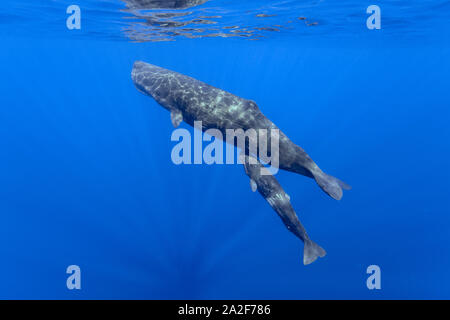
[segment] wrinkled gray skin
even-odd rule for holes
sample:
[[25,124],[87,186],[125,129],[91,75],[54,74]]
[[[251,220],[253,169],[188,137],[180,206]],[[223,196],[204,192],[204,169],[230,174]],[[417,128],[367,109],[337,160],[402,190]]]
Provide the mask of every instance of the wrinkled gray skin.
[[194,7],[202,4],[210,0],[123,0],[127,5],[131,9],[184,9]]
[[[193,127],[195,121],[202,121],[203,131],[210,129],[219,129],[225,138],[226,129],[241,129],[245,130],[252,129],[266,129],[270,134],[270,129],[279,129],[279,168],[313,178],[326,193],[338,201],[342,196],[342,188],[349,190],[349,186],[337,179],[324,173],[314,162],[303,149],[292,142],[276,125],[263,115],[254,101],[244,99],[195,79],[176,72],[143,62],[137,60],[134,64],[132,71],[132,80],[139,91],[154,98],[157,102],[171,113],[172,122],[176,128],[182,120]],[[268,147],[270,151],[270,139],[267,139]],[[247,149],[245,154],[249,154]]]
[[305,229],[299,220],[290,202],[290,197],[286,193],[279,183],[276,178],[267,171],[264,175],[261,174],[264,169],[260,162],[253,158],[254,162],[249,161],[250,157],[244,156],[242,160],[246,174],[250,177],[250,184],[253,191],[258,191],[276,212],[282,220],[287,229],[304,242],[304,254],[303,261],[305,265],[312,263],[319,257],[323,257],[327,254],[324,250],[310,239]]

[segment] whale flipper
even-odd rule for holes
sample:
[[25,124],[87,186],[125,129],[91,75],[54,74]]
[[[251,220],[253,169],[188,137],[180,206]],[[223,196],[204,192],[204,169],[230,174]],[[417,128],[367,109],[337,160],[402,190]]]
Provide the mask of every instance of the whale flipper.
[[179,126],[183,119],[183,115],[182,115],[181,111],[175,109],[171,111],[171,121],[174,127],[177,128]]
[[307,265],[313,263],[319,257],[323,257],[326,255],[326,251],[314,242],[309,239],[304,242],[304,248],[303,261],[304,265]]
[[250,183],[251,189],[253,192],[256,192],[257,188],[257,186],[256,182],[252,179],[250,179]]
[[313,173],[314,178],[319,186],[321,187],[323,191],[336,200],[340,200],[343,195],[342,189],[346,190],[350,190],[351,186],[340,180],[321,171],[317,173]]

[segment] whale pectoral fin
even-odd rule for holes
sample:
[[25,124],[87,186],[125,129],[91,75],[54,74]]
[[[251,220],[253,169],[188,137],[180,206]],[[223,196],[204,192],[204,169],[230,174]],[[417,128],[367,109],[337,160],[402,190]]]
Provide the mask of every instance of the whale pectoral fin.
[[340,200],[344,194],[342,189],[346,190],[350,190],[352,187],[338,179],[323,172],[319,170],[318,172],[314,172],[313,175],[317,183],[322,189],[326,193],[336,200]]
[[174,127],[177,128],[179,126],[183,119],[183,117],[182,113],[178,110],[172,110],[171,113],[171,121]]
[[250,179],[250,183],[251,189],[253,192],[256,192],[257,188],[257,186],[256,182],[252,179]]

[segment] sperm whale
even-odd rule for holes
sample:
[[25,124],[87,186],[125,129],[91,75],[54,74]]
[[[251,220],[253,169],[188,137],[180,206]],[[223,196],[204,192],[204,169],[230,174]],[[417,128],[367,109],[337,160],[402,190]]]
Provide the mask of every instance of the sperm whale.
[[264,115],[254,101],[242,98],[193,78],[170,70],[140,61],[136,61],[133,66],[131,76],[132,80],[139,91],[150,96],[170,112],[172,123],[176,128],[183,121],[194,127],[194,121],[202,121],[202,131],[213,128],[225,133],[226,129],[241,129],[245,130],[252,129],[258,130],[263,129],[268,130],[275,129],[279,130],[279,168],[288,171],[300,174],[314,179],[323,191],[336,200],[341,200],[343,193],[342,189],[349,190],[350,186],[336,178],[324,173],[303,149],[290,140],[277,126]]
[[290,197],[281,186],[275,177],[268,172],[265,174],[261,174],[263,170],[267,170],[260,162],[255,159],[251,163],[249,155],[241,155],[244,166],[245,172],[250,179],[251,190],[255,192],[258,191],[276,212],[282,220],[288,230],[292,232],[297,237],[303,241],[304,245],[303,263],[306,265],[310,264],[315,261],[318,257],[324,257],[326,254],[325,250],[310,239],[304,227],[299,220],[290,202]]

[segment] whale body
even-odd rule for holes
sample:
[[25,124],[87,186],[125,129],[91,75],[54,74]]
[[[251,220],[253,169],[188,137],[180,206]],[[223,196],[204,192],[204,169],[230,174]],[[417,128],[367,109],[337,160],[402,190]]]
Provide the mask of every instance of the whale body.
[[268,172],[262,175],[262,170],[267,170],[260,162],[255,159],[252,163],[249,156],[243,155],[242,158],[242,162],[246,173],[250,179],[251,190],[254,192],[258,191],[276,212],[282,220],[287,229],[293,233],[297,237],[303,241],[304,245],[303,263],[306,265],[310,264],[315,261],[318,257],[324,257],[326,254],[325,250],[311,240],[295,212],[290,202],[290,197],[281,186],[275,177]]
[[351,189],[347,184],[323,172],[304,150],[291,141],[279,128],[262,113],[254,101],[242,98],[193,78],[173,71],[140,61],[136,61],[133,66],[131,77],[137,89],[156,100],[159,104],[170,112],[172,123],[176,127],[183,121],[192,126],[195,121],[202,121],[202,130],[217,129],[225,135],[227,129],[241,129],[245,130],[252,129],[258,130],[263,129],[268,130],[275,129],[279,130],[279,169],[297,173],[314,179],[324,192],[336,200],[341,200],[343,193],[342,189]]

